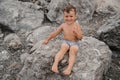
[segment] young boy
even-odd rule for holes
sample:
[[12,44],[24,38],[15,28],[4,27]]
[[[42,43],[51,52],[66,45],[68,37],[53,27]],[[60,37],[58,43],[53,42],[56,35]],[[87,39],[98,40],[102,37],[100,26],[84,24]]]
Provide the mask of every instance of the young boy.
[[69,5],[65,7],[64,10],[64,19],[65,23],[61,24],[57,29],[57,30],[51,33],[48,37],[48,38],[43,41],[44,44],[47,44],[49,41],[50,40],[53,38],[54,38],[60,33],[63,31],[63,35],[64,37],[61,47],[60,51],[56,54],[53,65],[51,70],[56,73],[59,73],[58,68],[58,64],[60,60],[62,60],[66,52],[69,50],[69,59],[67,68],[63,71],[64,75],[70,75],[71,71],[75,61],[76,56],[79,46],[78,41],[82,39],[82,33],[79,23],[76,23],[75,21],[77,17],[76,10],[76,8],[74,6],[70,5]]

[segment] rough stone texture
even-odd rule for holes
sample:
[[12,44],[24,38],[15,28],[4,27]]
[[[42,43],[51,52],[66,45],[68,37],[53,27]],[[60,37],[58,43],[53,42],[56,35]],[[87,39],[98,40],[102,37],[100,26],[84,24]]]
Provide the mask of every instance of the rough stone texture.
[[95,9],[96,4],[95,6],[95,1],[93,0],[79,0],[75,1],[71,0],[68,2],[73,5],[77,8],[78,18],[78,19],[81,23],[83,21],[84,23],[84,19],[86,21],[92,19],[92,16],[96,8]]
[[[34,45],[30,52],[32,53],[25,59],[24,65],[22,69],[19,74],[19,76],[20,80],[54,80],[102,80],[102,78],[103,74],[107,71],[107,67],[108,68],[111,61],[111,52],[106,44],[94,38],[90,37],[84,37],[82,41],[78,42],[80,43],[78,54],[76,58],[76,62],[75,64],[71,75],[66,77],[61,74],[58,74],[58,75],[51,72],[50,68],[51,68],[53,62],[53,58],[60,48],[60,40],[52,40],[48,45],[44,45],[43,46],[42,41],[40,41]],[[62,71],[67,65],[67,61],[68,57],[67,54],[59,66],[59,70]],[[56,44],[58,45],[55,45]]]
[[[77,80],[73,77],[76,69],[73,69],[74,72],[68,77],[69,76],[66,77],[60,74],[61,75],[56,75],[52,73],[48,67],[44,69],[44,66],[48,65],[51,66],[52,64],[53,58],[56,53],[48,55],[49,56],[47,57],[52,56],[50,59],[50,63],[46,64],[41,67],[41,66],[40,62],[35,61],[39,67],[44,70],[42,70],[36,69],[36,67],[32,65],[33,67],[28,68],[28,65],[26,65],[26,57],[31,56],[28,61],[33,57],[34,50],[35,49],[39,48],[41,43],[37,43],[37,41],[41,41],[42,39],[46,37],[46,35],[50,33],[50,29],[52,29],[48,27],[42,28],[45,26],[41,27],[42,30],[39,28],[42,22],[46,25],[46,22],[55,23],[59,23],[63,22],[62,17],[63,19],[62,10],[63,6],[68,3],[71,3],[76,6],[81,14],[79,15],[80,19],[80,23],[85,22],[84,25],[82,23],[82,29],[84,33],[85,31],[86,36],[95,36],[92,33],[96,32],[99,26],[100,27],[105,21],[107,26],[107,22],[109,26],[110,26],[107,20],[113,20],[112,22],[116,21],[114,25],[118,25],[119,23],[119,13],[118,15],[115,13],[120,12],[120,4],[119,6],[120,0],[75,0],[77,1],[72,0],[68,0],[64,3],[61,3],[65,1],[61,0],[60,1],[60,5],[58,0],[39,0],[39,5],[35,4],[37,3],[27,2],[31,0],[0,0],[0,57],[1,55],[0,61],[1,59],[0,66],[0,80],[18,80],[19,76],[17,76],[20,71],[23,76],[22,72],[23,73],[28,72],[24,74],[30,77],[25,78],[21,76],[22,79],[26,80],[30,78],[33,80],[37,79],[42,80],[56,80],[55,77],[57,77],[57,79],[66,80]],[[24,45],[23,49],[19,49],[15,50],[7,49],[3,43],[4,42],[4,38],[11,33],[14,33],[18,35],[18,36],[21,40]],[[117,58],[118,59],[113,59],[108,72],[107,73],[104,77],[106,77],[102,80],[118,80],[120,79],[119,75],[120,70],[119,59]],[[51,5],[55,5],[56,9],[53,8],[55,6],[51,7],[52,8],[60,13],[59,15],[57,12],[57,16],[53,14],[54,15],[49,14],[54,21],[49,21],[50,19],[46,16],[50,9],[50,8]],[[49,53],[53,48],[49,47],[52,43],[53,47],[58,47],[54,50],[59,50],[59,46],[57,44],[61,38],[62,37],[57,37],[55,40],[50,43],[46,50],[50,49]],[[88,67],[86,68],[85,66],[85,70],[84,67],[85,63],[82,64],[84,65],[81,64],[80,71],[78,70],[79,74],[83,76],[88,76],[89,79],[89,73],[86,72]],[[29,49],[25,46],[30,44],[29,42],[32,42],[32,47],[34,46],[34,48],[30,49],[32,54],[28,54]],[[60,67],[59,67],[62,72],[63,68],[66,64],[64,64],[66,61],[67,55],[66,57],[61,63]],[[23,71],[27,69],[26,68],[22,68],[24,64],[24,62],[27,67],[28,71]],[[43,76],[42,78],[40,74],[44,74],[48,76],[47,77]],[[44,53],[42,57],[46,59],[46,56]],[[102,74],[105,70],[105,73],[107,69],[103,70],[100,74]],[[44,29],[49,29],[48,33],[47,30],[45,33]],[[117,16],[112,17],[111,18],[111,14]],[[44,71],[48,71],[49,74],[46,74],[47,72],[44,73]],[[37,16],[40,20],[36,20]],[[51,11],[56,14],[56,11]],[[113,18],[117,17],[118,20],[117,20]],[[85,48],[86,51],[83,51],[88,54],[86,49]],[[89,20],[91,17],[93,21]],[[32,75],[36,76],[31,78],[31,77]],[[58,5],[59,6],[61,7],[57,9]],[[21,30],[18,32],[19,27]],[[47,26],[52,26],[48,24],[47,24]],[[91,53],[91,50],[87,50]],[[117,51],[117,53],[120,53],[120,51]],[[34,70],[31,68],[35,67]],[[37,45],[35,48],[35,43]],[[38,55],[39,53],[39,49],[38,49]],[[88,57],[92,55],[87,55]],[[87,58],[85,57],[86,62]],[[82,69],[86,71],[83,71],[82,72]],[[98,68],[99,70],[96,71],[102,70]],[[54,27],[57,25],[53,25]],[[27,45],[26,41],[28,41]],[[81,58],[80,56],[80,59],[82,62]],[[44,63],[43,58],[43,62],[42,65]],[[42,73],[39,71],[43,71]],[[92,51],[96,51],[96,48],[95,50]],[[105,65],[106,67],[106,64],[102,64]],[[35,71],[38,70],[39,72]],[[93,71],[94,72],[90,74],[92,74],[95,72]],[[43,32],[40,31],[44,30],[43,31]],[[81,70],[83,75],[81,72],[80,72]],[[44,18],[42,17],[45,16]],[[44,34],[42,35],[39,34]],[[97,52],[92,52],[95,53]],[[40,59],[39,55],[38,56]],[[21,63],[20,61],[21,58]],[[102,68],[104,67],[99,67]],[[41,73],[39,74],[36,73]]]
[[101,27],[99,29],[97,32],[98,36],[99,34],[99,39],[103,41],[112,48],[118,50],[116,49],[120,50],[120,13],[115,16],[110,18],[113,18],[109,20]]
[[4,43],[7,47],[8,48],[15,49],[16,50],[21,48],[22,47],[22,43],[19,37],[15,34],[11,34],[7,35],[4,39]]
[[110,1],[106,0],[95,0],[96,2],[97,7],[96,5],[97,9],[96,7],[96,12],[103,13],[107,13],[112,14],[118,12],[120,9],[120,5],[119,7],[120,3],[119,5],[120,1],[118,0],[108,0]]
[[63,10],[64,6],[68,4],[67,0],[51,0],[51,2],[49,4],[47,8],[48,10],[47,17],[50,21],[59,23],[64,22],[63,19],[62,14],[63,16]]
[[1,51],[0,54],[0,61],[4,61],[9,59],[10,58],[10,54],[5,50],[3,51]]
[[37,10],[38,8],[33,5],[33,3],[26,2],[24,3],[19,1],[15,1],[9,0],[11,1],[5,1],[0,4],[0,23],[5,24],[3,25],[7,25],[13,30],[18,30],[22,28],[28,30],[30,30],[36,28],[41,25],[42,22],[44,18],[44,14],[43,11],[39,10]]
[[[27,41],[29,44],[28,45],[32,44],[30,45],[32,45],[36,44],[38,41],[43,40],[53,31],[55,30],[55,27],[47,26],[43,26],[39,28],[32,31],[27,37]],[[47,29],[47,33],[46,31]],[[42,34],[42,35],[41,36],[41,34]]]
[[70,1],[65,0],[67,1],[61,0],[51,0],[50,4],[48,6],[48,10],[49,10],[47,14],[48,19],[50,19],[50,21],[54,21],[58,23],[64,22],[63,21],[63,17],[61,17],[63,14],[63,10],[64,6],[68,4],[69,3],[73,5],[77,8],[78,15],[78,19],[79,21],[92,19],[92,16],[95,9],[95,2],[86,0],[80,0],[74,1],[70,0]]

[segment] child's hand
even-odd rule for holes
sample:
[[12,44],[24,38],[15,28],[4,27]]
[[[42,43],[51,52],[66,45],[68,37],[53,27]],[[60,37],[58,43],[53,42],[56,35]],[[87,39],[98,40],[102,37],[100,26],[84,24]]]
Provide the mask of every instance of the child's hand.
[[48,42],[48,40],[44,40],[43,43],[43,44],[47,44]]
[[79,30],[77,26],[75,26],[73,30],[73,32],[76,36],[78,34]]

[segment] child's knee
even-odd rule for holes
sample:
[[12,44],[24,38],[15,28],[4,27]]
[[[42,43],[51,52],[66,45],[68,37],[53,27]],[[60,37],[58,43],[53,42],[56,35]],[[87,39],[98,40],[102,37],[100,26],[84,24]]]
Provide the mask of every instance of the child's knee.
[[70,50],[72,53],[77,53],[78,51],[78,46],[72,46],[71,45]]

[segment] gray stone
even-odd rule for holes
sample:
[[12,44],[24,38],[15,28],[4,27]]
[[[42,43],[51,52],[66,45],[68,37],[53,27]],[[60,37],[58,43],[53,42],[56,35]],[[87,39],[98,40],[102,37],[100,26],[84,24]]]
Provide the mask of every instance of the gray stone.
[[0,23],[5,24],[3,25],[7,25],[13,30],[18,30],[22,28],[28,30],[30,30],[36,28],[40,26],[44,18],[44,12],[40,10],[38,11],[37,9],[39,8],[35,7],[35,5],[33,3],[27,2],[24,3],[19,1],[13,1],[9,0],[11,1],[5,1],[0,4]]
[[[31,50],[31,55],[28,56],[25,61],[23,69],[20,71],[19,75],[21,76],[20,79],[23,80],[27,79],[32,80],[40,80],[38,79],[45,80],[79,80],[102,80],[103,75],[107,70],[110,64],[111,60],[111,51],[110,51],[108,46],[105,43],[91,37],[84,37],[82,41],[79,42],[80,44],[78,53],[76,58],[76,62],[73,68],[72,74],[70,76],[66,77],[60,74],[57,75],[51,72],[51,69],[50,71],[53,61],[53,59],[56,53],[59,51],[60,47],[60,40],[53,40],[46,45],[44,45],[43,46],[42,41],[40,41],[34,45],[32,49]],[[65,58],[66,61],[64,61],[60,64],[59,69],[61,72],[67,65],[67,60],[66,60],[68,57]]]
[[111,17],[111,19],[107,21],[106,22],[106,23],[99,28],[97,32],[99,39],[103,41],[112,48],[118,50],[116,49],[120,50],[120,18],[119,20],[120,17],[120,13],[118,14],[113,17]]
[[15,34],[11,34],[7,35],[4,39],[4,43],[7,47],[8,48],[13,49],[17,50],[15,49],[20,49],[22,47],[22,43],[19,37]]

